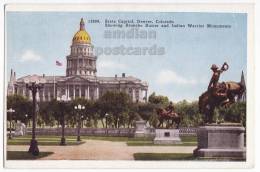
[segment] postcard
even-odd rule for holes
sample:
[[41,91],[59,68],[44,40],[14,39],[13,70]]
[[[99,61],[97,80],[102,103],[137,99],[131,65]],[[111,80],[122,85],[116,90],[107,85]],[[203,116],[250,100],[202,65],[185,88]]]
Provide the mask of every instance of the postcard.
[[[205,4],[44,4],[5,4],[5,53],[4,140],[4,159],[6,168],[161,168],[249,168],[253,166],[253,137],[254,103],[253,84],[254,80],[253,31],[253,4]],[[190,166],[184,165],[188,162]]]

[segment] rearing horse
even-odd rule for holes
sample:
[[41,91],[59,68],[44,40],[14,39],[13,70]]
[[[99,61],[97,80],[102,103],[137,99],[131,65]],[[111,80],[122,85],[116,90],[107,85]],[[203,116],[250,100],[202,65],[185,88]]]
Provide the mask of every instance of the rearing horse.
[[[180,121],[181,121],[180,117],[177,113],[173,112],[169,114],[165,109],[159,108],[158,107],[157,112],[159,122],[158,127],[161,127],[161,124],[162,126],[165,119],[168,123],[168,124],[167,128],[172,127],[174,122],[175,122],[177,130],[179,127]],[[172,121],[171,125],[169,125],[169,121],[171,120]]]
[[231,81],[223,83],[220,84],[224,84],[224,86],[226,90],[226,95],[225,97],[221,96],[214,96],[211,91],[207,91],[202,94],[199,98],[199,109],[201,113],[205,114],[206,119],[205,120],[206,123],[212,123],[213,121],[213,117],[214,109],[217,107],[222,106],[226,107],[234,103],[235,101],[235,99],[236,95],[239,100],[242,96],[245,90],[245,86],[243,84]]

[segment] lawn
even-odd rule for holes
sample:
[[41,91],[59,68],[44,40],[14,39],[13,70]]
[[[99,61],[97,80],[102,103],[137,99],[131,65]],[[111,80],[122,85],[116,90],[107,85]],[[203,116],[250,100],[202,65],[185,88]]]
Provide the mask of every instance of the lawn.
[[[47,145],[45,146],[59,145],[60,143],[61,137],[59,136],[37,136],[38,145]],[[21,137],[17,137],[10,139],[12,140],[8,139],[7,144],[10,145],[29,145],[31,140],[31,136],[19,136]],[[72,136],[74,137],[70,137],[66,138],[66,144],[69,145],[78,145],[84,143],[84,141],[78,142],[76,140],[76,136]]]
[[40,152],[38,156],[35,156],[30,153],[29,153],[26,151],[7,151],[7,160],[33,160],[48,156],[52,154],[54,153],[52,152]]
[[196,158],[192,155],[194,154],[188,153],[135,153],[134,155],[134,159],[137,160],[193,160]]
[[245,159],[237,158],[220,158],[214,157],[210,158],[206,157],[207,158],[202,158],[194,157],[192,153],[135,153],[134,155],[134,159],[137,160],[172,160],[176,160],[180,161],[184,160],[189,161],[189,160],[206,161],[242,161],[240,162],[245,161]]
[[[101,140],[119,142],[126,142],[128,146],[163,146],[161,145],[153,144],[153,139],[151,138],[131,138],[125,137],[97,136],[81,136],[82,142],[78,143],[76,140],[76,136],[66,136],[66,141],[67,145],[76,145],[84,143],[84,140]],[[60,141],[60,136],[37,136],[37,140],[39,145],[59,145]],[[181,137],[182,141],[182,144],[176,144],[162,145],[165,146],[196,146],[197,144],[197,138],[194,136],[185,136]],[[7,145],[26,145],[30,144],[31,136],[19,136],[21,137],[16,137],[10,140],[9,139]]]

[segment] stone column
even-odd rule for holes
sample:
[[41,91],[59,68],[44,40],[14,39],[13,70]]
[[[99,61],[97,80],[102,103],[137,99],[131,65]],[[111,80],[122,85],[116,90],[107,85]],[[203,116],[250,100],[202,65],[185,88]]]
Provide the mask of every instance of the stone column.
[[22,95],[25,96],[26,96],[25,92],[26,90],[25,89],[27,88],[23,87],[22,90]]
[[70,98],[70,93],[69,84],[68,87],[68,91],[67,89],[68,98]]
[[81,84],[79,87],[79,96],[81,99]]
[[45,88],[43,87],[42,94],[42,98],[44,102],[45,100]]
[[61,96],[60,95],[60,91],[61,92],[59,88],[57,88],[57,97]]
[[68,100],[68,86],[66,84],[65,95]]
[[75,85],[73,85],[73,99],[75,99]]
[[85,99],[88,99],[88,94],[86,86],[85,85],[84,91],[85,89]]
[[134,103],[136,100],[135,93],[135,89],[132,89],[132,99]]
[[96,100],[96,90],[95,86],[93,87],[94,95],[93,99]]
[[51,94],[49,89],[48,91],[48,101],[52,100],[51,99]]
[[87,88],[87,99],[89,100],[90,99],[89,86]]
[[99,87],[97,87],[96,90],[96,99],[99,99]]
[[142,95],[142,91],[143,90],[139,89],[139,101],[142,102],[143,102],[142,98],[143,99]]

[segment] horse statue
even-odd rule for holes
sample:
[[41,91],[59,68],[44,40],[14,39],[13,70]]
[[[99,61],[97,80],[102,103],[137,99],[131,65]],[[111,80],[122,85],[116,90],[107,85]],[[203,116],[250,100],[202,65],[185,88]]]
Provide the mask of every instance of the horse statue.
[[[199,109],[200,113],[205,114],[205,118],[204,122],[207,123],[213,123],[213,119],[214,109],[217,107],[227,107],[235,102],[235,98],[240,99],[242,96],[245,90],[245,86],[240,82],[241,83],[231,81],[227,82],[218,83],[217,88],[214,90],[208,90],[202,94],[199,98]],[[219,92],[225,94],[218,94]]]
[[[158,108],[157,111],[158,118],[159,122],[158,127],[159,129],[162,125],[163,128],[163,123],[166,119],[167,123],[167,124],[166,128],[170,128],[173,127],[174,122],[176,125],[177,130],[179,127],[180,121],[181,121],[180,117],[176,112],[172,112],[170,113],[166,110],[162,108]],[[171,120],[171,125],[170,123]]]

